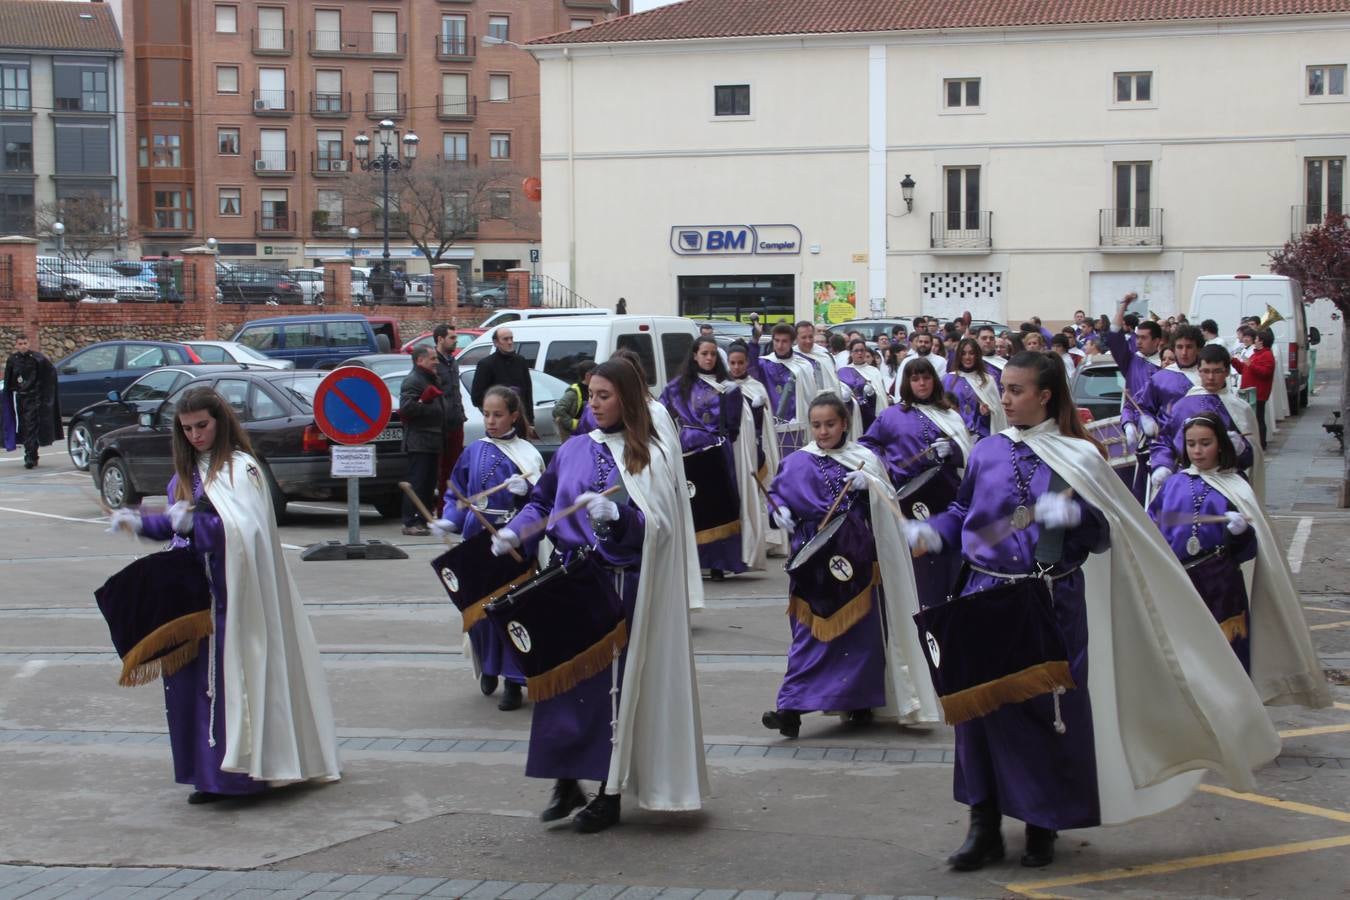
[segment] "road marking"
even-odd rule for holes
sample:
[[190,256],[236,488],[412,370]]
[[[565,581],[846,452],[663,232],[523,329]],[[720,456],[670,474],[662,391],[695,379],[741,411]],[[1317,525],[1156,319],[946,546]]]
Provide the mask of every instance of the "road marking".
[[1203,784],[1198,786],[1197,790],[1214,795],[1267,806],[1285,811],[1317,816],[1343,823],[1350,824],[1350,813],[1332,809],[1250,793],[1243,793],[1217,786]]
[[1350,710],[1350,704],[1337,702],[1333,703],[1333,707],[1338,709],[1345,710]]
[[1307,728],[1282,731],[1278,733],[1281,738],[1285,738],[1300,737],[1335,733],[1350,732],[1350,724],[1345,724],[1341,725],[1334,725],[1311,727]]
[[1350,627],[1350,620],[1338,622],[1321,624],[1309,626],[1309,629],[1313,631]]
[[1300,518],[1290,545],[1287,557],[1292,573],[1297,574],[1301,571],[1304,556],[1313,521],[1311,517],[1304,516]]
[[23,664],[13,677],[16,679],[26,679],[34,676],[48,665],[46,660],[33,660]]
[[108,518],[104,516],[93,518],[79,518],[8,507],[0,507],[0,512],[8,512],[72,522],[76,522],[98,524],[103,524],[107,522]]
[[1326,608],[1309,606],[1305,606],[1304,610],[1334,613],[1344,615],[1350,615],[1350,610],[1337,609],[1333,608]]

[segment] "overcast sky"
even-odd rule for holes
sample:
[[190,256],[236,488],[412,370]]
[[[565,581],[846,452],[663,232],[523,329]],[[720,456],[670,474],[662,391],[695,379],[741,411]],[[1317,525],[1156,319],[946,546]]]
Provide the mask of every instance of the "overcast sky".
[[638,12],[645,11],[659,6],[668,5],[677,0],[632,0],[632,12]]

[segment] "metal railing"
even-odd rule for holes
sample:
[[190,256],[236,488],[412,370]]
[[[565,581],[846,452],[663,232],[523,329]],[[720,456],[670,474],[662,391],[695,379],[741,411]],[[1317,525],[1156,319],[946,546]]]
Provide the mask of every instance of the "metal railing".
[[312,175],[323,177],[346,174],[352,171],[353,161],[350,154],[335,154],[337,155],[310,152],[310,171]]
[[293,29],[253,28],[251,32],[253,54],[258,55],[291,55],[293,51]]
[[1162,248],[1163,244],[1163,208],[1106,208],[1099,210],[1099,245],[1103,247],[1135,248],[1142,247]]
[[992,211],[982,210],[943,210],[930,213],[930,247],[936,249],[959,249],[980,250],[992,248]]
[[252,100],[252,108],[255,115],[292,115],[295,111],[294,89],[280,89],[278,90],[256,90],[251,92]]
[[1329,214],[1345,214],[1345,208],[1339,204],[1324,205],[1297,205],[1291,207],[1291,239],[1296,240],[1304,233],[1313,228],[1321,226]]
[[254,169],[255,174],[266,175],[291,175],[295,173],[295,150],[255,150],[253,155]]
[[327,210],[311,210],[311,232],[316,236],[322,236],[345,235],[347,225],[340,217],[334,218]]
[[438,118],[447,121],[462,120],[467,121],[475,118],[477,111],[477,97],[473,95],[446,95],[438,94],[436,97]]
[[312,116],[320,117],[347,118],[351,113],[352,109],[350,92],[338,92],[334,93],[322,92],[309,92],[309,111]]
[[368,92],[365,96],[365,114],[368,118],[377,120],[385,118],[401,118],[407,115],[407,95],[402,93]]
[[277,306],[284,305],[302,305],[305,301],[305,291],[284,270],[262,266],[250,266],[218,262],[216,267],[217,299],[221,303]]
[[39,256],[37,260],[38,301],[78,301],[94,303],[178,301],[183,298],[181,278],[182,264],[180,260],[102,260],[80,259],[67,255]]
[[592,303],[563,284],[548,276],[532,276],[530,283],[530,295],[528,305],[552,308],[566,308],[570,309],[595,308]]
[[292,235],[296,233],[296,213],[292,211],[267,212],[263,211],[255,211],[255,233],[260,236],[273,235]]
[[308,47],[310,56],[400,58],[406,54],[407,34],[402,32],[359,32],[343,30],[339,31],[308,31]]
[[435,37],[437,60],[442,61],[464,59],[471,59],[476,57],[477,45],[476,37],[467,35],[448,35],[442,34]]
[[467,153],[460,155],[453,155],[437,154],[437,160],[446,165],[455,166],[477,166],[478,162],[478,154],[474,153],[471,154]]

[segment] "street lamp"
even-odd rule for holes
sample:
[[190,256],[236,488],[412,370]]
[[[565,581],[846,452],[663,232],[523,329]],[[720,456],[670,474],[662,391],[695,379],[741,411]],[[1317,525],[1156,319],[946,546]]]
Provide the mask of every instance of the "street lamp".
[[58,221],[51,226],[51,233],[55,236],[57,247],[57,257],[63,256],[64,244],[64,236],[66,228],[62,222]]
[[213,238],[206,238],[205,245],[208,250],[215,251],[218,249],[218,240],[212,237]]
[[352,226],[346,230],[346,234],[351,244],[350,251],[351,256],[354,262],[356,257],[356,242],[360,233],[359,228]]
[[908,212],[912,212],[914,196],[914,191],[916,183],[908,173],[900,183],[902,194],[902,198],[906,205]]
[[357,160],[363,171],[380,171],[383,175],[382,203],[383,211],[383,251],[384,271],[386,275],[390,272],[389,215],[390,196],[389,187],[389,172],[410,168],[417,154],[419,139],[415,134],[409,133],[402,138],[402,160],[396,152],[390,153],[396,123],[389,119],[384,119],[377,125],[381,151],[379,156],[371,157],[371,138],[363,132],[354,137],[355,152]]

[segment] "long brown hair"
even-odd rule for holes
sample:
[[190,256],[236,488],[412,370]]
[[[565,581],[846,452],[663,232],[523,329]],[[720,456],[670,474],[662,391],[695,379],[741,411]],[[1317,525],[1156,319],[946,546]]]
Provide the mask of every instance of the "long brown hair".
[[644,379],[637,366],[627,359],[621,357],[610,359],[593,369],[592,379],[603,378],[615,386],[619,396],[625,441],[624,465],[629,474],[637,474],[649,465],[651,460],[651,446],[654,436],[654,428],[648,406],[649,396]]
[[197,461],[197,452],[188,441],[183,431],[179,417],[187,413],[206,412],[216,421],[215,441],[210,450],[211,460],[203,484],[215,478],[231,459],[233,452],[237,450],[253,455],[254,451],[247,435],[234,411],[222,397],[208,386],[188,390],[174,409],[172,428],[173,461],[177,480],[175,499],[191,501],[193,497],[193,478]]
[[1046,412],[1055,420],[1062,435],[1078,438],[1091,442],[1105,459],[1109,459],[1107,449],[1087,431],[1080,418],[1070,390],[1064,365],[1058,358],[1049,354],[1024,350],[1011,358],[1004,368],[1020,368],[1035,372],[1037,390],[1048,390],[1050,394]]
[[[985,383],[989,377],[985,368],[983,352],[977,340],[973,338],[967,337],[960,340],[956,348],[954,359],[956,372],[971,372],[978,375],[981,384]],[[975,363],[973,369],[964,369],[962,363],[963,353],[968,347],[973,349],[975,354]]]
[[[929,360],[918,357],[906,363],[900,375],[901,381],[900,391],[902,404],[911,409],[916,405],[922,404],[949,411],[954,408],[947,398],[935,368]],[[910,380],[916,375],[926,375],[933,379],[933,390],[928,400],[922,401],[916,397]]]

